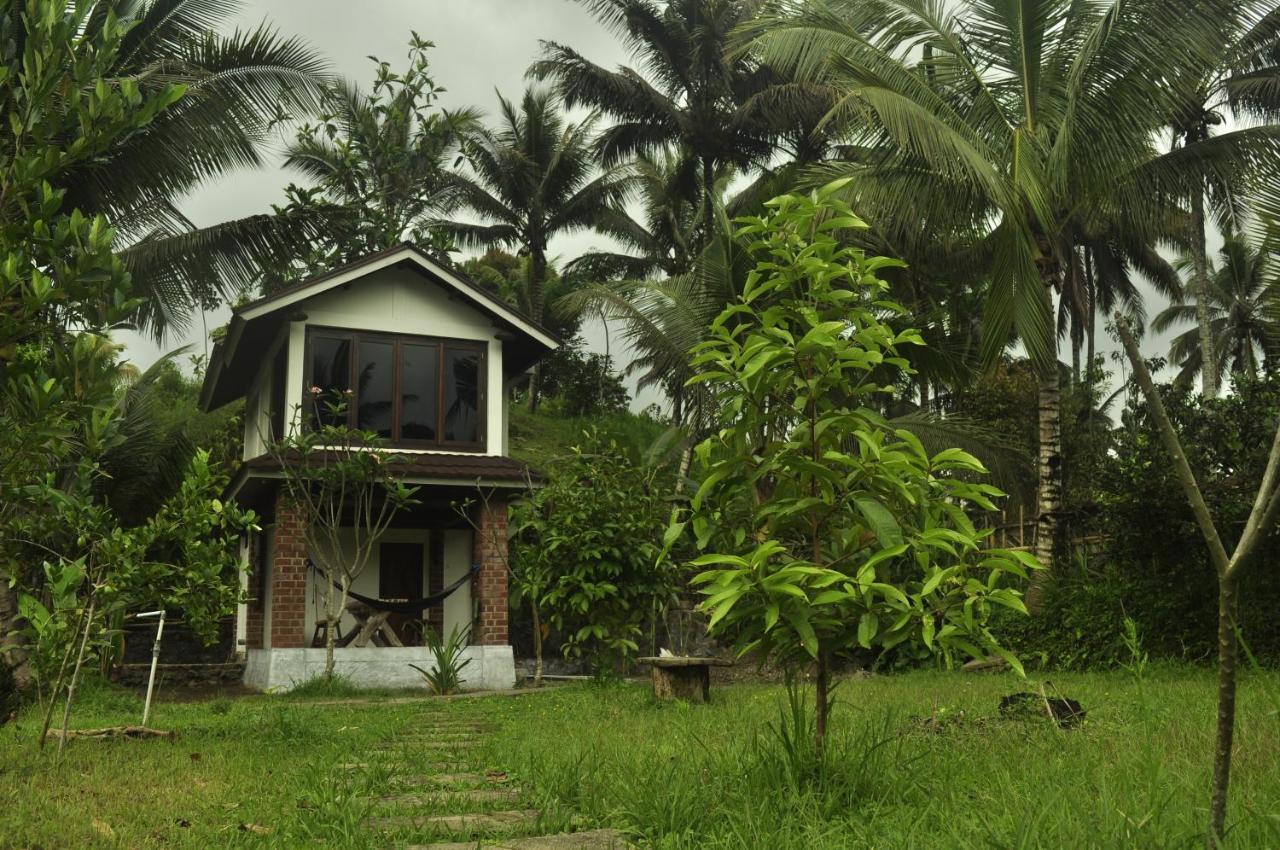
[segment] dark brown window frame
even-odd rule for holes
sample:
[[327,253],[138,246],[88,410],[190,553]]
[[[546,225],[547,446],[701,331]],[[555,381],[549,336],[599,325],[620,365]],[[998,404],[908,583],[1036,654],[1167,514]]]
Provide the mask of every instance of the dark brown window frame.
[[[304,378],[302,391],[303,424],[308,427],[311,420],[309,389],[312,385],[312,340],[314,336],[351,339],[352,345],[349,360],[348,384],[355,388],[359,359],[359,346],[361,339],[392,344],[395,369],[392,392],[392,435],[388,443],[398,448],[408,448],[484,452],[487,444],[487,344],[479,341],[444,337],[357,330],[339,327],[306,325],[304,341]],[[402,408],[402,378],[403,364],[400,349],[401,344],[437,346],[437,371],[436,440],[400,439]],[[452,441],[444,439],[445,349],[470,351],[478,354],[477,407],[477,441]],[[357,424],[358,405],[353,397],[347,413],[349,427],[354,429]]]

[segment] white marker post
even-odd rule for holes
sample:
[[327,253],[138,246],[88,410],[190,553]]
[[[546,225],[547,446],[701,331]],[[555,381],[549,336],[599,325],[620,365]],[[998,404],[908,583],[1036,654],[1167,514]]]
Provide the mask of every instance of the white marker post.
[[158,617],[158,626],[152,653],[152,658],[142,721],[142,727],[146,726],[149,718],[155,678],[165,620],[165,610],[159,610],[136,615],[138,619]]

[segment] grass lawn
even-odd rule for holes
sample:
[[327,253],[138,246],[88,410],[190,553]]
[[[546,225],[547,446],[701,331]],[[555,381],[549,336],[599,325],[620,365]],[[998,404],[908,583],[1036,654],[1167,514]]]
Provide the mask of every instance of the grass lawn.
[[[476,768],[507,771],[527,795],[521,804],[544,812],[543,831],[603,825],[625,829],[640,845],[667,848],[1186,848],[1203,846],[1215,686],[1208,670],[1161,667],[1140,684],[1123,674],[1058,675],[1053,682],[1090,712],[1083,728],[1063,732],[1040,721],[1000,719],[999,697],[1020,687],[1011,676],[921,673],[846,680],[837,691],[832,768],[823,785],[795,782],[773,731],[785,694],[779,686],[746,685],[713,688],[713,705],[655,704],[640,685],[578,686],[513,697],[333,705],[279,695],[159,706],[152,725],[179,730],[178,741],[72,741],[59,765],[35,748],[35,713],[0,729],[0,848],[126,847],[394,847],[413,842],[412,831],[380,836],[363,825],[369,815],[395,811],[368,799],[394,792],[398,774],[420,772],[423,755],[397,734],[440,718],[484,721],[496,727],[468,757]],[[1232,801],[1230,848],[1280,848],[1280,675],[1252,673],[1243,683]],[[141,706],[134,696],[103,689],[89,694],[73,725],[83,727],[138,721]],[[334,769],[352,761],[366,768]]]

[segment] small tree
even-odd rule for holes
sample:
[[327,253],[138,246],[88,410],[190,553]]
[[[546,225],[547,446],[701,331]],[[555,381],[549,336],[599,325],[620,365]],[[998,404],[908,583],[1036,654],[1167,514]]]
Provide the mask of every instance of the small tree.
[[1220,846],[1225,830],[1234,734],[1239,646],[1238,626],[1239,604],[1237,593],[1241,577],[1252,568],[1262,543],[1274,530],[1280,517],[1280,427],[1276,433],[1252,508],[1233,549],[1228,550],[1185,454],[1178,436],[1125,317],[1117,312],[1115,319],[1117,331],[1165,447],[1173,462],[1174,470],[1203,536],[1218,578],[1218,702],[1209,827],[1207,846],[1212,850]]
[[661,551],[661,531],[669,510],[664,495],[667,491],[658,468],[634,463],[612,442],[588,432],[583,445],[553,465],[547,483],[517,507],[513,518],[511,570],[516,598],[529,603],[538,629],[540,618],[562,633],[564,654],[595,659],[597,668],[609,661],[634,656],[646,622],[652,622],[676,589],[676,572]]
[[238,552],[240,536],[255,527],[256,515],[216,498],[227,481],[211,469],[207,452],[199,451],[190,462],[179,490],[141,525],[124,525],[109,506],[94,498],[95,475],[89,460],[70,486],[51,475],[28,489],[49,511],[25,526],[24,532],[43,542],[37,548],[54,559],[44,561],[44,599],[24,593],[18,602],[32,634],[37,682],[47,699],[40,743],[43,747],[58,696],[63,696],[62,728],[65,735],[84,661],[113,639],[110,626],[129,611],[163,608],[180,608],[188,625],[207,642],[216,636],[218,619],[232,611],[239,597]]
[[268,450],[282,470],[285,495],[301,514],[307,553],[323,587],[323,616],[327,620],[325,678],[332,678],[335,664],[336,627],[346,608],[352,583],[364,572],[376,544],[399,512],[415,503],[416,488],[408,487],[387,468],[395,456],[385,450],[386,441],[374,432],[347,427],[347,411],[351,390],[330,398],[317,386],[309,390],[310,416],[301,415],[285,438],[270,444]]
[[96,379],[100,337],[135,314],[139,303],[130,297],[130,277],[113,251],[114,233],[103,216],[88,216],[66,204],[65,185],[75,171],[99,162],[117,144],[139,132],[182,96],[184,87],[159,83],[145,87],[114,72],[116,61],[128,46],[128,27],[98,6],[66,0],[28,0],[6,4],[0,21],[0,111],[7,129],[0,150],[0,663],[10,668],[17,689],[24,690],[31,682],[29,634],[17,608],[20,593],[37,592],[45,577],[19,540],[27,524],[54,510],[28,489],[52,469],[64,472],[80,458],[98,451],[91,438],[109,429],[114,384]]
[[[998,489],[970,479],[986,471],[975,458],[955,448],[929,456],[915,435],[892,427],[870,405],[892,391],[889,382],[908,365],[895,351],[903,343],[923,344],[915,330],[895,333],[883,319],[903,309],[883,299],[887,288],[875,272],[899,262],[841,246],[834,233],[866,226],[832,195],[842,182],[808,196],[789,195],[769,201],[766,217],[743,219],[738,234],[757,261],[739,301],[727,307],[713,323],[710,339],[696,348],[694,364],[719,399],[722,429],[695,449],[703,480],[692,500],[692,526],[699,547],[712,550],[691,563],[713,568],[693,578],[703,589],[711,632],[734,634],[740,653],[756,649],[790,669],[810,660],[816,664],[815,752],[821,757],[826,745],[831,659],[854,650],[915,644],[950,661],[954,653],[998,653],[1021,672],[1017,659],[1001,648],[984,624],[992,604],[1025,611],[1019,592],[1002,583],[1036,565],[1027,553],[979,549],[982,537],[965,509],[994,510]],[[667,533],[673,540],[683,523]]]

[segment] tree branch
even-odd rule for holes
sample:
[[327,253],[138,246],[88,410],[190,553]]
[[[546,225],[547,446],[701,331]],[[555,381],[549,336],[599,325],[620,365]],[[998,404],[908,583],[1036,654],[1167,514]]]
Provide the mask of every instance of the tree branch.
[[1220,579],[1226,578],[1231,563],[1213,520],[1168,414],[1139,350],[1126,318],[1118,311],[1115,315],[1116,328],[1135,373],[1135,377],[1147,401],[1163,442],[1172,458],[1175,471],[1208,546],[1211,556]]

